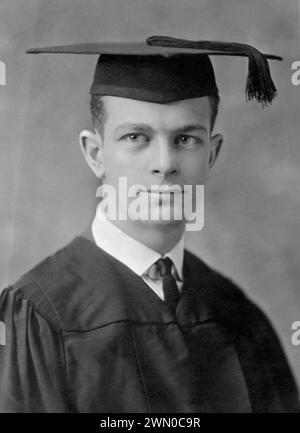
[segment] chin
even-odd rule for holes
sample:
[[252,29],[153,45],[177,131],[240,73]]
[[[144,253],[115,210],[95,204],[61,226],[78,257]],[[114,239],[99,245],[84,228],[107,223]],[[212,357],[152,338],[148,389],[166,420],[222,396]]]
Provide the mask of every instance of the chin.
[[164,220],[160,219],[158,220],[138,220],[137,222],[142,225],[149,227],[175,227],[177,226],[178,228],[183,226],[184,222],[183,220],[174,220],[176,219]]

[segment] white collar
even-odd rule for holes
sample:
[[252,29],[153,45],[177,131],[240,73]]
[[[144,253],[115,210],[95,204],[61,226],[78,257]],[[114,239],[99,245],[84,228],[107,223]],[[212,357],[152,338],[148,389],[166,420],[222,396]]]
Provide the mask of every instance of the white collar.
[[[92,232],[96,245],[124,264],[139,276],[144,275],[153,264],[162,256],[157,252],[131,237],[117,227],[105,217],[101,210],[101,206],[98,205],[96,213],[92,223]],[[178,243],[162,257],[168,257],[173,261],[177,274],[182,281],[182,272],[184,249],[184,234]]]

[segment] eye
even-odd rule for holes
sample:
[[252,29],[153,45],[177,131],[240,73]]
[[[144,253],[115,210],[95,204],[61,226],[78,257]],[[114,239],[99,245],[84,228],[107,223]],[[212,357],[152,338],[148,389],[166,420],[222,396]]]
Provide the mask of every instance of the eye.
[[150,139],[146,134],[138,133],[130,133],[132,134],[127,134],[121,138],[124,140],[130,143],[136,144],[139,145],[143,145],[149,142],[150,140]]
[[185,147],[191,147],[196,146],[196,145],[201,143],[203,141],[198,137],[197,137],[189,135],[181,135],[176,138],[176,143]]

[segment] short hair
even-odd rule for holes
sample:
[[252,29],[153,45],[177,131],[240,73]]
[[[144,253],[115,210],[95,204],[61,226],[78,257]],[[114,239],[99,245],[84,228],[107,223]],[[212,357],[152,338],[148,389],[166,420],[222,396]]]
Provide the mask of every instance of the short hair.
[[93,127],[98,130],[101,135],[103,135],[105,118],[107,113],[106,113],[103,95],[93,94],[91,95],[90,104],[90,112],[91,114]]
[[[105,105],[103,97],[105,95],[93,94],[92,93],[90,101],[90,110],[92,119],[93,127],[97,129],[102,136],[104,131],[104,126],[106,115]],[[211,107],[211,131],[213,130],[218,112],[219,105],[220,99],[218,95],[208,95]]]

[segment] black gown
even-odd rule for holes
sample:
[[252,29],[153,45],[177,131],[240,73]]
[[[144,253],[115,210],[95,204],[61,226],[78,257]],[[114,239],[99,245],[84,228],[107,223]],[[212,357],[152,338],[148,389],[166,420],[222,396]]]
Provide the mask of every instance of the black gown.
[[294,380],[278,339],[266,317],[232,282],[211,269],[187,250],[184,254],[184,283],[175,318],[164,303],[141,278],[120,262],[96,246],[89,232],[75,238],[65,247],[43,261],[23,276],[17,283],[3,291],[0,298],[0,319],[6,326],[6,346],[0,346],[0,412],[92,412],[193,413],[216,412],[298,412],[298,396]]

